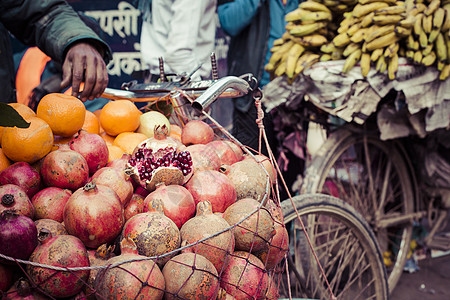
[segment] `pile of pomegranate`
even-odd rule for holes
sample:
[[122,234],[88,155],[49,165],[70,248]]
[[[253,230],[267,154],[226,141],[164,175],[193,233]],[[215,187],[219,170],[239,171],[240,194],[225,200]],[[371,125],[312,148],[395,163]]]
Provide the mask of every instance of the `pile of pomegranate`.
[[276,181],[276,173],[267,157],[246,153],[236,144],[204,121],[192,120],[182,126],[181,139],[170,137],[167,125],[155,126],[154,135],[138,145],[132,154],[125,154],[119,159],[108,162],[108,149],[103,139],[82,130],[68,143],[51,152],[35,165],[18,161],[0,172],[0,255],[0,298],[11,299],[246,299],[277,299],[277,268],[288,250],[288,233],[284,225],[279,206],[270,195]]

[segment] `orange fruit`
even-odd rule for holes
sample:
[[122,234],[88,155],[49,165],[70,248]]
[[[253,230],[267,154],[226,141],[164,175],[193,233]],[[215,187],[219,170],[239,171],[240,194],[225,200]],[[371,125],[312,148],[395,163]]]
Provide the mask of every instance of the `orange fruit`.
[[117,135],[117,136],[114,140],[113,145],[120,147],[123,151],[131,155],[137,145],[148,138],[145,134],[141,133],[133,132],[124,132]]
[[26,121],[30,122],[30,126],[26,128],[9,127],[4,129],[2,140],[2,145],[3,153],[11,160],[15,162],[22,161],[32,164],[46,155],[51,151],[53,144],[53,133],[48,123],[37,117],[31,117]]
[[75,97],[59,93],[50,93],[42,98],[38,105],[36,115],[40,118],[47,122],[55,135],[66,137],[71,136],[81,129],[85,121],[86,109],[82,101]]
[[133,102],[128,100],[117,100],[108,102],[102,109],[100,113],[100,118],[99,118],[101,126],[108,135],[115,136],[123,132],[133,132],[139,127],[140,123],[140,117],[141,113]]
[[112,145],[114,141],[115,137],[107,134],[107,133],[103,131],[99,134],[105,141],[107,145]]
[[96,115],[92,112],[88,110],[86,110],[85,120],[83,125],[82,128],[83,129],[87,131],[88,133],[92,133],[99,134],[100,132],[100,123]]
[[109,155],[108,162],[112,161],[113,160],[121,158],[124,153],[125,153],[123,149],[119,147],[114,145],[107,145],[109,151]]
[[0,171],[1,171],[5,169],[12,164],[11,162],[6,156],[3,152],[3,150],[4,149],[0,148]]
[[[20,103],[8,103],[8,105],[9,105],[15,109],[25,120],[30,117],[34,117],[37,115],[36,114],[31,108],[24,104]],[[0,145],[1,143],[1,138],[5,127],[0,126]]]

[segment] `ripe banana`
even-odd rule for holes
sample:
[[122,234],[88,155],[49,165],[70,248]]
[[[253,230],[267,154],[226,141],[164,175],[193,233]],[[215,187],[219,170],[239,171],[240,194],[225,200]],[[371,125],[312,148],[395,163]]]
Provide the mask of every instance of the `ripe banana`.
[[416,64],[420,64],[422,60],[423,56],[421,51],[416,51],[414,54],[413,60]]
[[426,48],[426,47],[428,44],[428,37],[426,33],[424,32],[426,31],[421,31],[419,37],[419,43],[421,48]]
[[375,15],[396,15],[401,14],[405,12],[405,5],[403,4],[404,5],[399,5],[391,6],[383,8],[377,9],[374,11]]
[[416,22],[414,24],[414,32],[416,36],[419,36],[421,31],[423,31],[422,26],[422,19],[424,15],[422,13],[418,13],[420,14],[416,15]]
[[363,77],[367,77],[368,73],[370,69],[371,61],[371,54],[367,53],[362,53],[360,61],[361,73]]
[[449,31],[450,29],[450,4],[449,6],[445,6],[443,9],[445,10],[445,18],[443,23],[441,27],[441,31],[444,32]]
[[320,3],[315,1],[308,0],[308,1],[301,2],[298,7],[306,10],[313,11],[321,11],[331,13],[331,12],[328,7],[323,4]]
[[361,28],[361,24],[359,23],[355,23],[357,24],[352,25],[346,32],[349,37],[350,37],[355,33]]
[[345,61],[344,64],[342,72],[344,73],[348,73],[353,66],[360,60],[362,53],[361,49],[359,49],[355,51],[348,56]]
[[332,16],[330,12],[320,11],[316,11],[318,12],[310,12],[306,14],[301,16],[298,20],[299,21],[305,22],[306,21],[320,21],[325,20],[330,21],[332,20]]
[[445,80],[449,77],[450,73],[450,64],[448,64],[444,66],[440,74],[439,79],[441,80]]
[[346,32],[339,34],[333,38],[332,43],[337,47],[343,47],[350,43],[350,38]]
[[388,73],[388,77],[390,80],[394,80],[395,79],[398,68],[398,55],[396,52],[390,59],[388,63],[388,68],[387,66]]
[[434,13],[433,16],[432,25],[433,23],[433,29],[441,29],[444,19],[445,19],[446,11],[444,8],[439,7]]
[[414,54],[415,54],[414,50],[407,50],[406,53],[406,57],[410,59],[413,59],[414,58]]
[[396,42],[389,45],[389,46],[385,48],[384,55],[386,57],[391,58],[396,54],[398,53],[399,49],[399,44],[400,43]]
[[352,53],[356,51],[361,48],[361,45],[359,44],[353,43],[349,43],[345,48],[343,52],[343,56],[346,57],[347,57]]
[[408,14],[406,18],[402,19],[399,23],[400,26],[409,29],[413,27],[416,21],[416,16],[411,14]]
[[389,4],[385,2],[377,1],[378,2],[374,2],[366,4],[361,4],[359,3],[354,7],[353,12],[354,17],[358,17],[356,18],[362,17],[376,10],[390,6],[389,5]]
[[270,69],[275,67],[275,66],[283,57],[289,50],[294,44],[294,42],[292,41],[287,41],[287,42],[280,46],[280,48],[272,54],[270,58],[268,63],[269,67],[268,68]]
[[286,65],[283,61],[275,68],[274,73],[275,77],[279,77],[283,75],[285,73],[286,69]]
[[320,57],[320,61],[322,62],[326,61],[330,61],[332,59],[330,54],[322,54]]
[[436,39],[435,44],[436,54],[438,61],[442,62],[447,60],[448,58],[447,53],[447,49],[448,45],[445,42],[445,41],[444,37],[442,33],[439,33]]
[[314,22],[316,23],[302,25],[298,25],[293,28],[289,31],[290,34],[296,36],[303,36],[311,34],[317,30],[322,28],[326,26],[326,22]]
[[428,16],[432,15],[437,9],[440,5],[441,1],[439,0],[432,0],[428,5],[424,12],[425,15]]
[[384,26],[382,25],[396,24],[405,18],[401,15],[375,15],[373,18],[374,25],[375,24],[379,25]]
[[320,59],[320,55],[309,51],[307,52],[305,52],[299,59],[296,64],[295,70],[295,74],[299,74],[300,73],[305,69],[316,62]]
[[397,35],[398,36],[402,38],[408,37],[412,35],[412,30],[411,28],[407,28],[400,26],[396,26],[394,30],[394,31]]
[[285,15],[285,21],[288,22],[294,22],[300,20],[301,17],[309,13],[310,13],[310,11],[298,8],[290,12]]
[[308,35],[299,37],[293,37],[292,40],[297,43],[303,46],[308,47],[317,47],[327,43],[328,39],[324,36],[319,34],[310,34],[312,35]]
[[350,37],[350,41],[354,43],[359,43],[363,41],[367,37],[370,32],[372,32],[372,27],[367,27],[369,28],[361,28]]
[[296,68],[296,63],[298,59],[305,50],[305,49],[302,45],[295,43],[290,49],[287,54],[286,63],[286,68],[285,72],[288,77],[288,78],[292,78],[294,76],[295,66]]
[[[379,2],[381,0],[360,0],[357,2],[363,5],[375,2]],[[396,2],[396,0],[384,0],[383,2],[390,4],[395,4]]]
[[428,37],[428,41],[429,43],[433,43],[437,37],[440,32],[440,29],[434,28],[433,28]]
[[343,55],[342,56],[343,50],[343,48],[336,48],[336,50],[331,53],[332,60],[338,60],[342,59]]
[[431,51],[428,55],[424,56],[423,57],[421,61],[422,64],[426,66],[431,66],[436,60],[436,55],[434,51]]
[[363,17],[360,23],[361,25],[361,27],[367,27],[372,24],[373,20],[373,18],[375,14],[376,13],[372,12]]
[[417,49],[416,47],[416,43],[415,43],[416,41],[413,36],[414,35],[409,35],[407,38],[407,43],[406,45],[408,49],[414,50],[418,50],[419,49],[419,45],[417,42]]
[[378,48],[382,48],[387,46],[399,40],[399,37],[394,33],[396,32],[391,32],[387,34],[386,34],[375,39],[368,43],[366,43],[366,47],[367,51],[372,51]]
[[381,26],[377,28],[373,31],[366,37],[365,42],[370,42],[374,40],[375,39],[388,34],[394,32],[395,28],[395,25],[387,25],[385,26]]
[[424,15],[422,19],[422,27],[424,31],[428,34],[430,33],[433,27],[433,15],[424,16],[426,15]]
[[422,55],[425,56],[431,53],[432,50],[433,52],[434,44],[428,44],[427,47],[422,50]]
[[329,42],[321,46],[320,51],[324,53],[330,54],[331,53],[335,50],[336,50],[336,49],[335,45],[331,42]]
[[376,70],[380,73],[384,73],[385,72],[387,68],[387,64],[384,56],[382,55],[378,58],[376,66]]
[[383,56],[384,49],[382,48],[378,48],[371,52],[371,56],[370,57],[371,61],[376,62],[379,58],[382,54]]

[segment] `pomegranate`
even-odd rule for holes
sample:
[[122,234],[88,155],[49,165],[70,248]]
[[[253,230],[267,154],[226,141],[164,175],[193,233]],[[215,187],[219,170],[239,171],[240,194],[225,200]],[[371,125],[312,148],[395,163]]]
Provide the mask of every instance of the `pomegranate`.
[[[30,261],[37,263],[51,266],[67,268],[82,267],[90,267],[87,251],[81,240],[74,236],[70,235],[60,235],[53,237],[49,234],[40,234],[40,239],[41,243],[34,251],[30,257]],[[40,290],[54,297],[67,297],[72,296],[80,292],[84,284],[88,280],[89,274],[89,269],[74,271],[66,271],[54,270],[48,267],[40,267],[32,265],[27,265],[27,272],[32,280],[36,283]]]
[[279,203],[277,204],[274,199],[269,199],[266,203],[265,207],[266,207],[268,211],[269,211],[275,222],[284,223],[283,213],[282,212],[281,207]]
[[10,184],[14,184],[19,186],[23,188],[29,198],[33,197],[33,195],[37,193],[41,187],[41,178],[39,172],[29,164],[25,162],[16,162],[11,165],[0,172],[0,185]]
[[63,222],[63,213],[65,205],[72,194],[72,191],[68,189],[64,189],[57,187],[48,187],[41,190],[37,193],[31,198],[31,202],[35,209],[35,219],[50,219],[54,220],[58,222]]
[[136,131],[144,134],[148,137],[153,137],[154,135],[154,128],[157,126],[161,126],[165,125],[168,129],[169,134],[171,131],[171,125],[167,117],[162,113],[156,110],[150,110],[140,115],[140,123],[139,127]]
[[254,159],[245,159],[228,166],[222,167],[221,171],[227,175],[233,183],[235,187],[237,195],[237,200],[245,198],[252,198],[260,202],[267,198],[270,191],[270,182],[266,172],[264,170]]
[[127,221],[123,228],[122,237],[130,237],[137,246],[138,253],[149,257],[158,256],[163,256],[157,258],[158,265],[163,266],[169,259],[175,255],[173,251],[179,248],[181,243],[179,229],[173,221],[164,215],[163,208],[163,202],[159,199],[153,199],[149,204],[148,212],[138,214]]
[[89,170],[89,174],[93,174],[99,169],[103,167],[107,164],[109,155],[109,151],[106,143],[104,139],[99,135],[94,133],[90,133],[83,129],[80,129],[74,136],[69,143],[70,148],[75,151],[81,154],[85,158],[88,165]]
[[59,149],[49,153],[44,158],[40,170],[41,178],[46,186],[53,186],[74,191],[86,184],[89,176],[89,167],[84,157],[76,151],[70,149],[68,145],[61,145]]
[[181,228],[180,232],[181,238],[181,246],[183,247],[187,245],[196,243],[205,238],[210,237],[210,238],[181,251],[185,253],[188,252],[199,254],[211,261],[219,274],[220,274],[226,264],[228,254],[234,252],[234,236],[232,230],[224,231],[231,226],[221,217],[213,213],[210,201],[202,201],[197,204],[197,211],[196,216],[187,221]]
[[213,212],[224,212],[227,207],[236,202],[236,191],[234,185],[228,177],[219,171],[211,170],[196,171],[191,178],[186,184],[185,186],[192,195],[195,201],[195,204],[207,200],[211,203]]
[[254,155],[255,158],[249,155],[244,155],[244,160],[248,159],[253,160],[256,158],[257,161],[260,162],[267,171],[269,175],[271,183],[274,184],[277,177],[277,173],[276,169],[272,164],[271,160],[266,156],[261,154],[256,154],[258,155]]
[[63,235],[67,235],[68,233],[63,224],[54,220],[50,219],[39,219],[34,222],[37,228],[38,233],[39,232],[47,230],[52,236]]
[[[108,259],[115,256],[113,252],[114,250],[114,246],[109,246],[106,244],[101,244],[98,248],[94,250],[95,249],[88,250],[88,256],[91,267],[96,267],[105,265]],[[94,297],[96,289],[95,286],[96,277],[101,270],[102,269],[91,268],[89,278],[87,284],[84,288],[85,294],[88,296],[86,297],[95,299]]]
[[264,264],[267,270],[273,270],[277,265],[284,257],[289,248],[289,235],[283,223],[274,222],[275,234],[270,242],[268,242],[264,248],[258,252],[254,253]]
[[162,184],[156,188],[156,190],[152,192],[145,198],[144,203],[144,207],[143,212],[147,212],[151,207],[153,199],[161,199],[163,204],[164,215],[170,219],[180,228],[184,223],[195,215],[196,205],[193,197],[189,191],[184,187],[180,185],[167,185]]
[[13,285],[5,294],[5,298],[1,299],[10,300],[47,300],[50,298],[43,294],[38,291],[35,287],[33,288],[28,279],[21,277],[16,281]]
[[131,198],[133,194],[133,186],[130,180],[124,178],[124,176],[121,172],[114,168],[110,167],[103,167],[95,172],[92,176],[90,180],[94,180],[97,185],[101,185],[109,187],[117,193],[121,202],[124,206],[128,203]]
[[236,226],[234,234],[235,233],[236,249],[251,252],[260,251],[266,247],[266,243],[270,241],[275,234],[274,222],[270,214],[265,207],[261,207],[259,202],[250,198],[246,198],[238,201],[227,208],[223,214],[223,218],[232,226]]
[[221,277],[220,285],[227,293],[232,295],[237,299],[264,299],[268,288],[268,276],[261,261],[255,256],[250,253],[243,251],[236,251],[230,256],[230,260]]
[[6,210],[13,210],[17,213],[28,217],[33,219],[35,214],[35,210],[29,198],[24,190],[20,187],[14,184],[7,184],[0,186],[0,213]]
[[219,157],[213,148],[203,144],[194,144],[186,147],[186,151],[189,152],[192,158],[192,167],[195,172],[203,170],[218,170],[221,164]]
[[234,152],[238,161],[242,160],[244,155],[243,151],[239,145],[234,142],[230,140],[224,140],[224,142],[230,146]]
[[144,196],[140,195],[141,194],[133,193],[132,197],[124,209],[124,214],[125,222],[135,215],[143,212],[144,208]]
[[104,269],[99,272],[96,278],[96,285],[98,294],[97,299],[140,299],[159,300],[163,298],[165,285],[164,277],[161,271],[154,261],[146,258],[145,256],[139,255],[136,246],[130,237],[125,237],[121,242],[120,246],[121,250],[121,254],[111,258],[103,265],[113,266]]
[[95,184],[94,182],[90,182],[83,187],[76,190],[68,200],[64,209],[64,224],[69,234],[76,236],[89,248],[96,248],[105,243],[111,243],[120,233],[124,223],[123,206],[117,194],[109,187]]
[[219,157],[221,162],[221,164],[230,165],[240,160],[241,159],[236,156],[236,154],[229,144],[224,140],[216,140],[209,142],[207,145],[213,148]]
[[166,126],[156,127],[154,137],[148,139],[142,142],[137,146],[128,162],[126,172],[143,187],[152,192],[158,183],[165,183],[166,185],[175,184],[183,185],[189,179],[192,173],[192,159],[188,151],[180,151],[181,143],[177,140],[167,136],[168,131]]
[[15,213],[14,211],[6,210],[0,214],[0,253],[13,258],[27,260],[37,246],[38,242],[37,236],[38,234],[36,226],[33,221],[29,217]]
[[181,141],[184,145],[199,144],[206,144],[214,140],[214,132],[210,125],[203,121],[199,120],[191,120],[185,124],[186,125],[182,128],[181,137]]
[[121,158],[115,159],[111,161],[106,164],[106,167],[111,167],[116,169],[127,179],[130,177],[124,173],[127,166],[128,160],[131,158],[131,154],[125,153],[124,153]]
[[268,288],[267,290],[265,299],[270,300],[277,300],[280,298],[279,291],[279,286],[274,279],[274,275],[276,274],[272,274],[272,276],[269,276],[268,284]]
[[2,292],[6,292],[11,286],[13,282],[13,271],[11,267],[0,263],[0,295],[2,295]]
[[169,261],[166,264],[162,270],[165,280],[165,299],[169,300],[176,299],[215,299],[219,286],[219,281],[217,272],[213,264],[207,259],[201,255],[192,253],[183,253],[174,257]]
[[145,198],[150,192],[141,186],[137,186],[135,189],[134,193],[137,194],[138,194],[144,197]]

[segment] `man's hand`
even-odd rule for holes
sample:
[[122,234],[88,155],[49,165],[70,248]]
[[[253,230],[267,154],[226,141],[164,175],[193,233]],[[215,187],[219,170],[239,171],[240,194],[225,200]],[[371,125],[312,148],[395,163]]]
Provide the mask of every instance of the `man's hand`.
[[[82,101],[91,100],[101,96],[108,83],[108,75],[106,65],[101,55],[96,48],[88,43],[79,42],[72,46],[67,52],[63,66],[63,76],[61,84],[62,90],[70,85],[72,86],[72,96],[79,97]],[[80,86],[81,82],[84,82],[84,86],[80,94]]]

